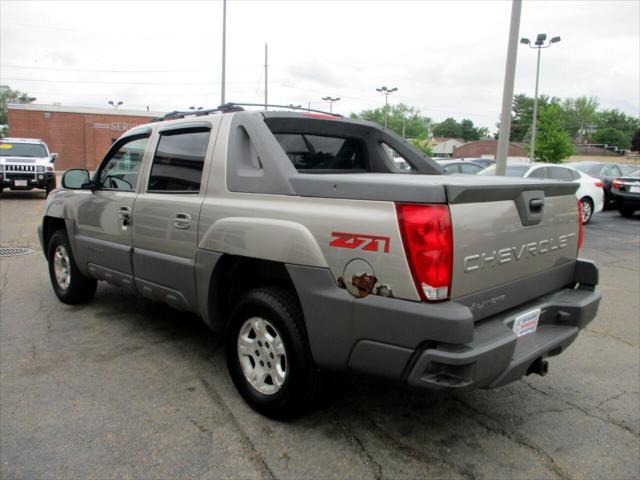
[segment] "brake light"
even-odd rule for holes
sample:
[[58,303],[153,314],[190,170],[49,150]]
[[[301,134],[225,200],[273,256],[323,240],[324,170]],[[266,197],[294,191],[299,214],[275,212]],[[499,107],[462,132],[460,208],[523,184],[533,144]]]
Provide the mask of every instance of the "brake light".
[[337,117],[337,115],[324,114],[318,113],[304,113],[303,116],[306,117],[322,119],[331,119],[335,120]]
[[602,187],[604,186],[603,182],[598,180],[599,181],[595,181],[594,184],[597,187]]
[[623,184],[622,182],[618,180],[614,180],[612,185],[614,189],[615,188],[620,188]]
[[582,205],[580,200],[579,199],[577,203],[578,209],[578,222],[579,226],[578,239],[578,253],[581,249],[583,244],[584,236],[584,228],[582,218]]
[[450,294],[452,274],[453,248],[451,219],[448,205],[396,204],[399,225],[405,252],[415,285],[422,300],[427,301],[439,301],[448,299]]

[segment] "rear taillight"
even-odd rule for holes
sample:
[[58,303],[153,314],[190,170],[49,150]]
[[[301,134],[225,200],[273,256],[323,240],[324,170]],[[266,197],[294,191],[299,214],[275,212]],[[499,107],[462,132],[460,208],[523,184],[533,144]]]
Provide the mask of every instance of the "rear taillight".
[[614,187],[612,188],[617,188],[619,189],[622,185],[623,183],[618,180],[614,180],[612,186]]
[[421,298],[426,301],[439,301],[448,299],[450,294],[452,274],[453,251],[452,232],[450,213],[447,205],[396,204],[396,208],[400,230],[406,255],[416,287]]
[[578,209],[578,222],[579,226],[578,239],[578,251],[580,251],[582,247],[584,238],[584,228],[582,218],[582,205],[580,200],[579,199],[577,203]]
[[604,185],[602,181],[595,181],[594,184],[597,187],[603,187]]

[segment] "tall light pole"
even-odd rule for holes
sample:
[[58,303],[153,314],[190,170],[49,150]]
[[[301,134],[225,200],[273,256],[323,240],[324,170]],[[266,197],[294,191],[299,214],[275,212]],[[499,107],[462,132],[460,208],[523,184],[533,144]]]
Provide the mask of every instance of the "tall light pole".
[[530,48],[537,49],[537,63],[536,78],[534,100],[534,106],[532,124],[532,130],[530,152],[530,160],[532,163],[535,159],[536,124],[537,122],[538,98],[539,77],[540,69],[541,49],[550,47],[552,43],[556,43],[562,40],[560,36],[553,37],[546,45],[545,42],[548,35],[541,33],[537,35],[535,43],[532,45],[530,40],[527,38],[521,38],[520,43],[529,46]]
[[114,109],[116,109],[121,105],[123,104],[123,101],[119,101],[115,102],[110,100],[108,103],[109,105],[113,106]]
[[390,94],[398,90],[396,87],[389,89],[385,86],[380,87],[382,88],[376,88],[376,92],[377,91],[385,95],[385,120],[384,127],[387,128],[388,122],[388,98]]
[[226,0],[223,0],[223,14],[222,37],[222,56],[221,79],[221,105],[225,105],[225,77],[226,55]]
[[331,98],[333,97],[327,96],[327,97],[323,97],[322,100],[328,102],[329,104],[330,109],[330,113],[332,113],[332,107],[333,103],[338,101],[342,99],[339,97]]

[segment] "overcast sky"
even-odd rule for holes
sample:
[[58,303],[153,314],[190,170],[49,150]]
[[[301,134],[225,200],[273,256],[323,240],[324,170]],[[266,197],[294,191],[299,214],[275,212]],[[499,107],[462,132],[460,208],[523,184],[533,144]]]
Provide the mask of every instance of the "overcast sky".
[[[264,43],[269,45],[269,103],[310,105],[325,110],[322,96],[342,97],[334,109],[344,114],[383,105],[383,97],[374,89],[383,85],[399,88],[390,101],[411,104],[438,122],[449,116],[469,119],[494,131],[500,112],[511,5],[511,1],[317,1],[227,1],[227,101],[262,102],[264,98]],[[46,2],[0,1],[0,82],[37,96],[37,103],[108,107],[107,100],[124,101],[123,108],[160,110],[183,109],[192,106],[216,107],[220,101],[221,35],[222,1],[107,2]],[[542,53],[540,92],[561,97],[598,96],[603,108],[617,108],[631,115],[640,116],[640,1],[523,1],[520,36],[534,37],[540,31],[563,39]],[[519,46],[515,92],[534,95],[536,54],[534,50]]]

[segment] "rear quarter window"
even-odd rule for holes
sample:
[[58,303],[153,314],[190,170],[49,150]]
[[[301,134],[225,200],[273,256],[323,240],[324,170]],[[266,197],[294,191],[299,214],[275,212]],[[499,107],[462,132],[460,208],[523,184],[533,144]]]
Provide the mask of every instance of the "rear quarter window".
[[296,169],[302,171],[320,172],[325,171],[368,171],[368,163],[364,146],[360,140],[355,138],[296,133],[277,133],[275,137]]

